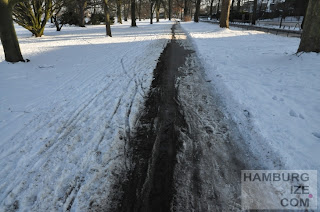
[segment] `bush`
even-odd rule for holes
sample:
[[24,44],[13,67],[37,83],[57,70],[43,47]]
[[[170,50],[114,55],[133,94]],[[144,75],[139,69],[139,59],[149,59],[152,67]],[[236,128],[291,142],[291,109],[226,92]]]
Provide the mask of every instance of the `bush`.
[[[92,14],[89,23],[93,25],[98,25],[102,23],[105,23],[105,15],[103,13],[99,13],[97,14]],[[114,24],[115,19],[114,16],[111,16],[110,19],[111,24]]]
[[104,14],[100,13],[96,14],[92,14],[90,19],[89,23],[93,25],[99,25],[100,23],[105,21],[105,17]]
[[192,19],[190,15],[186,16],[184,18],[185,23],[186,22],[193,20]]
[[61,17],[61,22],[66,23],[64,24],[74,25],[78,25],[80,24],[79,20],[78,16],[79,17],[77,13],[70,11],[66,11],[68,12],[63,13]]

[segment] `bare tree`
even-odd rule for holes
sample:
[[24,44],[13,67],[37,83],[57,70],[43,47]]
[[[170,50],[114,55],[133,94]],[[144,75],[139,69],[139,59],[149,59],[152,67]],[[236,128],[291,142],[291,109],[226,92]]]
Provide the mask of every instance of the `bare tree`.
[[220,17],[220,12],[219,14],[220,8],[220,6],[221,0],[219,0],[218,3],[216,13],[216,18],[219,19]]
[[136,27],[137,25],[136,26],[136,21],[135,8],[136,10],[135,0],[131,0],[131,27]]
[[252,18],[251,24],[254,25],[256,24],[257,12],[257,0],[254,0],[254,4]]
[[230,7],[231,3],[230,0],[222,0],[221,14],[220,21],[220,27],[223,28],[229,28],[229,23]]
[[168,5],[169,11],[168,12],[169,20],[171,20],[172,12],[172,0],[168,0]]
[[57,31],[61,31],[61,29],[65,23],[63,23],[65,22],[58,17],[62,15],[60,13],[63,8],[64,6],[65,8],[65,1],[63,0],[54,0],[53,2],[52,11],[51,13],[52,15],[51,19],[52,18],[56,27],[56,28]]
[[185,0],[184,3],[184,19],[185,23],[187,21],[191,21],[190,10],[190,6],[189,8],[190,4],[190,0]]
[[173,5],[173,12],[175,13],[176,17],[179,17],[180,15],[180,19],[183,20],[183,11],[182,13],[184,6],[184,0],[174,0]]
[[211,0],[210,3],[210,10],[209,14],[210,20],[212,20],[213,12],[213,4],[214,0]]
[[81,27],[85,27],[85,19],[84,15],[85,11],[87,8],[87,0],[77,0],[77,4],[79,11],[79,26]]
[[33,35],[37,37],[41,37],[42,36],[47,22],[51,16],[52,8],[52,0],[40,0],[34,1],[28,0],[24,0],[19,2],[13,7],[13,15],[14,21],[20,25],[21,26],[30,31]]
[[160,16],[160,0],[156,0],[155,4],[156,16],[156,22],[159,22]]
[[240,12],[240,6],[241,0],[237,0],[237,12]]
[[152,0],[150,2],[150,24],[153,24],[153,13],[154,13],[153,9],[154,5],[154,1]]
[[199,18],[200,8],[201,0],[196,0],[196,10],[194,16],[194,22],[199,22]]
[[[163,0],[160,0],[160,5],[162,5],[164,10],[164,19],[165,19],[169,16],[169,12],[167,6],[166,2],[167,4],[167,2]],[[158,7],[161,8],[161,7],[162,6]]]
[[140,22],[141,20],[141,10],[142,4],[142,0],[139,0],[138,11],[138,16]]
[[121,10],[122,2],[121,0],[118,0],[116,1],[117,5],[117,22],[121,24],[122,24]]
[[124,17],[124,21],[127,21],[128,19],[129,7],[130,1],[128,0],[124,0],[123,11]]
[[108,0],[104,0],[103,2],[104,6],[105,19],[106,25],[106,35],[110,37],[112,37],[111,29],[110,14],[108,2]]
[[0,0],[0,32],[1,42],[4,50],[5,56],[5,60],[9,62],[15,62],[24,61],[24,60],[21,53],[20,48],[18,41],[13,23],[12,14],[12,8],[17,1],[11,0]]
[[300,44],[299,47],[298,52],[315,52],[319,53],[320,51],[320,1],[318,0],[309,0],[307,11],[304,22],[304,26]]

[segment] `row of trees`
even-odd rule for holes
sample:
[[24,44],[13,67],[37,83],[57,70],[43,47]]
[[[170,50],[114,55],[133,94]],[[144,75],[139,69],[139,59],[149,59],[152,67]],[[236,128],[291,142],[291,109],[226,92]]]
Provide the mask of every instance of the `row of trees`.
[[[112,13],[116,7],[117,20],[121,25],[122,21],[122,14],[124,14],[124,20],[127,21],[130,10],[131,12],[131,26],[136,26],[136,11],[141,21],[142,13],[146,14],[148,4],[150,4],[150,17],[153,17],[153,13],[156,13],[157,23],[160,18],[160,7],[162,6],[171,20],[172,5],[171,0],[138,0],[138,4],[136,4],[136,0],[0,0],[0,29],[1,41],[4,48],[6,61],[12,62],[23,61],[13,23],[13,21],[30,31],[35,37],[40,37],[43,35],[46,24],[51,19],[59,32],[64,24],[74,24],[84,28],[85,24],[85,15],[86,13],[91,15],[91,23],[95,24],[96,23],[105,22],[106,26],[106,35],[112,37],[111,28],[112,21],[111,19]],[[150,22],[152,25],[152,18]]]
[[[257,19],[271,19],[281,17],[281,20],[284,19],[288,16],[295,16],[299,18],[306,15],[305,14],[308,4],[308,0],[288,0],[284,1],[278,0],[256,0],[258,1],[250,0],[231,0],[230,13],[230,20],[233,21],[249,22],[254,25]],[[220,19],[221,2],[223,1],[219,0],[206,0],[206,10],[205,12],[211,20],[214,18]]]
[[[304,21],[304,27],[302,35],[300,44],[298,50],[298,52],[315,52],[319,53],[320,51],[320,1],[318,0],[309,0],[307,10]],[[229,28],[229,20],[230,12],[231,0],[222,0],[221,14],[220,23],[220,27],[225,28]],[[254,0],[254,3],[253,16],[255,16],[255,12],[257,9],[257,0]]]
[[[36,37],[40,37],[43,35],[45,27],[50,18],[55,24],[58,31],[60,31],[63,25],[68,23],[71,24],[75,24],[81,27],[85,27],[85,12],[88,8],[88,0],[0,0],[0,35],[5,55],[5,61],[14,62],[24,61],[21,53],[13,22],[15,22],[28,30]],[[104,11],[104,18],[106,25],[106,34],[111,37],[111,24],[109,6],[108,0],[101,0],[97,1],[93,0],[90,4],[95,9],[98,5],[98,9]]]
[[[126,22],[130,13],[132,27],[137,26],[136,19],[136,14],[140,18],[150,18],[150,24],[152,24],[154,12],[158,23],[161,9],[170,20],[172,16],[179,17],[185,21],[190,21],[193,14],[194,18],[194,22],[198,22],[201,8],[201,0],[0,0],[0,29],[1,41],[4,49],[6,61],[13,62],[24,61],[20,51],[19,45],[15,31],[13,21],[17,23],[30,31],[34,36],[39,37],[43,35],[46,23],[50,20],[54,23],[59,32],[64,24],[74,24],[84,28],[85,24],[85,15],[90,13],[92,24],[104,21],[106,25],[106,36],[112,36],[111,29],[112,20],[111,16],[116,15],[118,23],[122,24],[122,13]],[[300,46],[298,51],[302,51],[311,52],[309,51],[319,52],[320,46],[320,0],[310,0],[305,19],[305,26],[302,37]],[[229,27],[229,23],[230,13],[237,2],[237,9],[243,4],[242,0],[209,0],[211,8],[214,1],[218,1],[218,12],[221,8],[220,21],[220,27]],[[258,5],[258,0],[254,0],[253,16],[256,17],[256,13]],[[298,0],[288,0],[287,4]],[[191,13],[195,7],[195,14]]]

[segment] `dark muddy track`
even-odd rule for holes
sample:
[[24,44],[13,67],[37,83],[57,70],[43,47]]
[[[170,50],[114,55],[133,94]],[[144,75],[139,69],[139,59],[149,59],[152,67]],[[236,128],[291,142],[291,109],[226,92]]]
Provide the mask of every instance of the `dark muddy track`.
[[218,93],[212,92],[214,87],[210,87],[205,77],[203,68],[195,52],[188,49],[194,49],[180,26],[176,24],[172,29],[172,39],[161,55],[154,73],[154,78],[137,126],[130,137],[128,155],[131,166],[128,174],[119,180],[121,185],[115,187],[119,195],[114,195],[114,200],[109,204],[117,207],[111,211],[137,212],[180,211],[241,211],[241,187],[240,176],[241,170],[249,170],[254,169],[261,170],[266,169],[266,162],[275,164],[280,160],[274,152],[270,158],[261,158],[248,148],[247,142],[256,142],[251,137],[243,138],[235,122],[230,118],[233,114],[223,113],[225,107]]
[[135,137],[130,140],[130,146],[132,153],[134,168],[127,184],[124,189],[124,197],[120,207],[120,211],[170,211],[172,199],[174,194],[173,183],[173,174],[176,161],[176,153],[179,146],[179,132],[184,129],[186,125],[177,102],[175,84],[178,73],[178,68],[184,65],[186,58],[191,52],[186,50],[176,42],[174,33],[175,25],[172,28],[172,39],[163,52],[160,57],[156,68],[154,71],[154,80],[153,80],[150,93],[146,101],[144,113],[138,122],[140,122]]

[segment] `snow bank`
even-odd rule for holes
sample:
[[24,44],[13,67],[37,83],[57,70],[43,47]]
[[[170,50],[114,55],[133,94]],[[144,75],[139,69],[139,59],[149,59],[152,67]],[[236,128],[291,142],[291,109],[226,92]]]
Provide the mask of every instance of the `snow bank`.
[[320,170],[320,106],[320,55],[315,53],[295,54],[297,50],[300,40],[296,38],[289,38],[267,34],[262,32],[241,30],[236,28],[228,29],[221,29],[216,25],[201,23],[181,23],[183,27],[197,48],[198,55],[206,69],[207,80],[211,80],[212,86],[221,96],[226,106],[227,113],[238,125],[245,138],[252,138],[247,143],[254,152],[262,158],[268,158],[268,149],[278,152],[283,158],[279,163],[268,165],[269,169],[294,169],[298,170],[311,169]]
[[125,150],[127,137],[136,118],[140,104],[148,90],[153,76],[153,72],[159,56],[170,37],[172,22],[162,22],[151,25],[146,22],[137,22],[138,28],[131,28],[128,23],[112,26],[113,38],[105,37],[105,26],[89,26],[85,28],[63,27],[61,32],[56,32],[54,28],[46,28],[43,38],[33,38],[29,32],[20,27],[16,27],[23,56],[32,61],[27,63],[10,64],[4,61],[3,49],[0,44],[0,211],[15,209],[30,211],[56,211],[75,210],[86,211],[91,207],[104,207],[111,189],[112,181],[117,180],[119,172],[125,165]]

